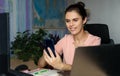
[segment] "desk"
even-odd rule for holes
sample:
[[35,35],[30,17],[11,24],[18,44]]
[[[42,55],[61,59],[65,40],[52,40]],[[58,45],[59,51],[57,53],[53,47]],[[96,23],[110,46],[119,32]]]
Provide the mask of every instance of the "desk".
[[70,72],[72,71],[62,71],[64,72],[59,72],[60,76],[70,76]]
[[38,68],[30,71],[24,72],[30,74],[34,76],[40,76],[38,75],[43,76],[70,76],[70,71],[62,71],[54,69],[46,69],[42,68]]
[[[11,69],[15,69],[17,65],[18,66],[22,64],[24,64],[28,66],[30,68],[28,69],[34,70],[39,67],[36,66],[38,65],[35,65],[33,60],[31,60],[24,62],[23,61],[16,58],[11,58],[10,61],[10,65]],[[61,76],[70,76],[70,71],[62,71],[58,72],[60,75]]]
[[30,70],[31,69],[32,70],[38,68],[37,65],[35,65],[33,60],[25,61],[25,62],[16,58],[12,57],[10,60],[10,67],[11,69],[15,69],[17,65],[18,66],[22,64],[24,64],[28,66]]

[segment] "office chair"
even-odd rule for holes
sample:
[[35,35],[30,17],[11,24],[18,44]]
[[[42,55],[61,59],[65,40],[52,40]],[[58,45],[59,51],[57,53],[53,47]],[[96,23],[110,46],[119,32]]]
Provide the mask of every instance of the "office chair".
[[106,24],[102,24],[94,23],[92,24],[86,24],[84,27],[84,29],[88,31],[90,33],[96,36],[102,37],[101,38],[101,44],[114,44],[114,40],[112,39],[110,39],[108,25]]

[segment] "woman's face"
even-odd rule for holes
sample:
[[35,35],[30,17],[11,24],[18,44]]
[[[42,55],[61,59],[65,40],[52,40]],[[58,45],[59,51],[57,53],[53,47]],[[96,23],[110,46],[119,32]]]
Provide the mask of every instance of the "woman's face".
[[71,34],[75,35],[80,33],[83,29],[83,26],[86,22],[86,18],[83,20],[81,16],[82,15],[80,15],[75,11],[69,11],[71,12],[67,12],[65,16],[65,22],[67,27]]

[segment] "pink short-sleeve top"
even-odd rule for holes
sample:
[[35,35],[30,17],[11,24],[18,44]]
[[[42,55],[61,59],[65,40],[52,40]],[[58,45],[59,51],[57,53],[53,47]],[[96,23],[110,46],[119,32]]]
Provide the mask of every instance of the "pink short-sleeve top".
[[[74,43],[74,40],[72,35],[71,34],[67,34],[60,40],[59,40],[55,46],[55,51],[56,49],[57,53],[62,54],[63,52],[63,59],[64,63],[72,65],[74,57],[75,49],[75,47],[73,43]],[[97,36],[95,36],[91,34],[89,34],[88,37],[84,43],[84,46],[93,46],[100,45],[101,42],[101,38]]]

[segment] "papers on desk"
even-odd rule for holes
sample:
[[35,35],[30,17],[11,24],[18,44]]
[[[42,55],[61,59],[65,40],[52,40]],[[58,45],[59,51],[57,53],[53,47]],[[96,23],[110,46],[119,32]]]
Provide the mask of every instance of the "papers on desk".
[[40,70],[36,69],[38,70],[30,71],[29,74],[32,74],[34,76],[59,76],[58,71],[57,70],[45,69],[38,69]]

